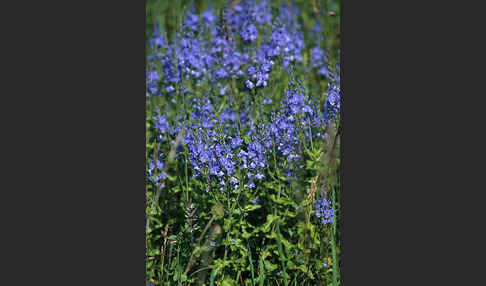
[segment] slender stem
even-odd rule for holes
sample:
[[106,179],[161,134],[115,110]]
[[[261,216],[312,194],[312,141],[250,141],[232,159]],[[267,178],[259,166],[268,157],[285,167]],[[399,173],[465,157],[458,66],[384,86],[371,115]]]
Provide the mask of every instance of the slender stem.
[[312,130],[310,120],[309,118],[308,120],[309,136],[310,140],[311,150],[314,150],[313,145],[312,134]]
[[[227,245],[229,242],[230,244],[230,233],[228,230],[226,237],[225,249],[224,254],[223,261],[226,261],[227,257],[228,250]],[[232,217],[232,213],[230,213],[230,217],[229,218],[231,224]],[[222,275],[222,279],[224,279],[225,274],[223,270]]]
[[[167,173],[169,164],[171,163],[175,154],[177,148],[184,133],[184,128],[181,128],[181,130],[178,135],[173,146],[172,147],[166,160],[163,171],[165,173]],[[158,202],[162,189],[163,188],[158,188],[157,191],[154,202],[152,206],[152,210],[155,210],[155,207]]]
[[170,225],[166,224],[165,229],[165,230],[162,234],[164,237],[164,241],[161,252],[161,273],[160,280],[162,284],[163,282],[164,267],[165,253],[167,244],[167,240],[168,226]]
[[254,274],[254,269],[252,259],[250,246],[248,241],[247,239],[247,244],[249,257],[248,257],[249,259],[251,272],[252,280],[252,285],[254,285],[254,279],[255,281]]
[[337,139],[341,132],[341,125],[339,125],[337,129],[337,131],[334,137],[332,146],[330,152],[329,160],[328,165],[330,165],[335,156],[335,151],[337,144]]
[[[230,232],[229,230],[226,234],[226,240],[224,254],[223,261],[226,261],[228,250],[228,246],[227,246],[230,240]],[[228,189],[227,196],[227,208],[230,213],[229,216],[229,223],[231,227],[232,215],[233,213],[229,206],[230,202],[229,193],[229,189],[227,186],[226,189]],[[222,279],[224,279],[224,274],[225,276],[224,270],[222,274]]]
[[185,155],[185,174],[186,190],[186,201],[189,201],[189,192],[188,175],[188,164],[187,155],[187,151],[186,149],[184,153]]
[[213,215],[208,223],[205,227],[203,231],[198,239],[197,244],[199,245],[202,239],[209,228],[213,222],[215,218],[216,218],[214,214]]
[[201,271],[211,269],[211,267],[206,267],[199,269],[190,274],[189,276],[191,276]]
[[[201,251],[199,249],[200,243],[205,234],[213,222],[215,218],[215,217],[214,213],[210,220],[205,227],[199,238],[197,242],[196,249],[197,250],[193,252],[182,276],[186,276],[188,272],[194,263],[195,261],[196,256],[196,252],[197,252]],[[182,281],[182,279],[181,278],[178,285],[181,285]]]

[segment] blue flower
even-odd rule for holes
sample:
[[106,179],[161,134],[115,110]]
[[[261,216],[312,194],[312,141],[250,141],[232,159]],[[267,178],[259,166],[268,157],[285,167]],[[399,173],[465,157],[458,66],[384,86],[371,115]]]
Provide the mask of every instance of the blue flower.
[[312,59],[312,67],[318,67],[322,65],[323,64],[322,60],[323,61],[324,54],[321,48],[317,46],[311,50],[312,54],[311,61]]
[[328,84],[328,89],[327,96],[324,108],[323,117],[324,122],[327,123],[335,117],[339,113],[340,107],[340,85],[339,68],[335,68],[337,69],[332,78],[332,82]]
[[215,24],[216,22],[216,18],[213,13],[213,11],[214,10],[210,9],[205,11],[202,13],[202,22],[207,24],[210,25]]
[[156,130],[157,128],[161,134],[165,134],[168,129],[169,131],[170,126],[167,120],[167,119],[166,115],[163,115],[161,114],[157,116],[152,117],[156,120],[155,126]]
[[197,31],[198,29],[199,20],[199,16],[196,14],[191,13],[189,12],[184,23],[184,25],[193,31]]
[[[152,159],[149,163],[149,167],[147,170],[148,178],[159,188],[164,188],[165,186],[164,182],[161,180],[165,180],[167,175],[163,170],[164,168],[164,164],[161,158],[163,157],[163,153],[158,154],[160,158],[155,161]],[[158,170],[160,174],[156,175],[156,174],[156,170]]]
[[270,23],[272,18],[271,9],[271,8],[268,4],[268,0],[264,0],[254,6],[254,9],[252,10],[253,14],[252,16],[256,19],[257,23],[261,24]]
[[320,221],[324,224],[332,223],[334,220],[334,216],[332,208],[330,202],[328,201],[323,197],[320,197],[322,198],[316,200],[316,216],[322,220]]
[[254,84],[249,80],[246,80],[245,83],[246,87],[251,90],[252,89],[254,88]]
[[160,77],[156,71],[151,71],[149,77],[149,81],[152,82],[156,82],[160,80]]
[[231,140],[231,148],[235,149],[240,146],[243,142],[243,141],[240,137],[236,137]]
[[240,34],[242,38],[246,41],[248,41],[252,42],[256,40],[258,36],[258,31],[254,24],[250,23],[247,23],[243,29]]
[[147,85],[149,93],[155,95],[159,95],[158,93],[159,89],[158,86],[160,79],[160,77],[156,71],[152,70],[147,75]]
[[227,93],[226,92],[227,86],[225,86],[225,87],[220,89],[220,95],[223,96]]
[[226,78],[228,75],[228,74],[224,68],[219,68],[215,73],[216,78],[218,79],[222,78]]
[[330,74],[330,73],[327,67],[326,66],[322,66],[319,70],[318,73],[321,75],[326,76],[324,77],[329,78]]

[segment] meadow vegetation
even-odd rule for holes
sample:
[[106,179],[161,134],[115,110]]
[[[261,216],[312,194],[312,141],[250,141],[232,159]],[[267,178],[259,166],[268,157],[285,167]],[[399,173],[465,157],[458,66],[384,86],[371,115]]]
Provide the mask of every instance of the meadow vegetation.
[[339,35],[339,1],[271,1],[267,0],[215,1],[147,1],[146,116],[146,285],[339,285],[339,236],[340,184],[339,180],[340,110],[341,105]]

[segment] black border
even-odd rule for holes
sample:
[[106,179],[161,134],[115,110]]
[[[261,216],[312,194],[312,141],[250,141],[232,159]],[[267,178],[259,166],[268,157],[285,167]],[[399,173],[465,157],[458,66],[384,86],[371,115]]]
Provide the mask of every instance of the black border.
[[[14,197],[1,201],[11,208],[5,216],[7,229],[3,230],[6,248],[2,255],[10,267],[2,272],[2,285],[31,284],[66,285],[138,285],[145,282],[145,219],[145,123],[145,1],[84,1],[75,4],[59,3],[19,3],[18,7],[4,10],[12,15],[3,42],[15,46],[6,53],[9,60],[2,86],[11,89],[2,93],[3,99],[14,100],[4,108],[12,113],[5,118],[8,133],[1,138],[13,143],[5,149],[10,156],[2,181],[12,184],[1,188],[5,195]],[[460,213],[459,219],[442,216],[433,209],[439,202],[452,208],[459,207],[457,194],[447,203],[446,191],[462,192],[470,177],[461,173],[453,173],[448,169],[468,165],[454,161],[445,163],[439,152],[455,152],[448,158],[464,157],[463,129],[475,120],[462,121],[462,114],[475,107],[466,100],[458,100],[458,96],[481,93],[462,89],[469,86],[465,75],[468,69],[454,62],[476,62],[465,49],[463,40],[478,38],[466,33],[474,26],[460,27],[475,9],[462,10],[458,5],[445,12],[445,4],[426,6],[426,2],[354,1],[345,3],[341,0],[341,92],[348,102],[341,101],[341,280],[344,285],[395,285],[397,280],[407,285],[428,284],[420,279],[436,265],[440,266],[433,279],[469,278],[454,267],[468,261],[462,255],[465,242],[456,241],[455,233],[463,234],[460,226],[472,219]],[[445,255],[437,245],[448,247]],[[432,133],[442,138],[433,142]],[[347,155],[344,161],[344,133]],[[460,81],[455,80],[456,74],[463,75]],[[479,190],[469,185],[466,189]]]
[[6,151],[12,158],[7,163],[9,173],[3,173],[2,180],[12,183],[1,187],[3,193],[13,195],[13,200],[2,199],[2,204],[11,208],[3,217],[10,222],[2,230],[6,251],[1,251],[7,265],[2,272],[0,285],[145,285],[145,222],[145,111],[145,1],[84,1],[71,3],[57,2],[22,3],[2,10],[13,17],[4,23],[8,31],[2,41],[5,45],[14,47],[8,52],[9,63],[3,62],[5,76],[2,85],[11,88],[1,92],[3,98],[12,99],[13,103],[1,105],[11,112],[4,121],[14,133],[3,135],[3,141],[11,140],[13,144]]

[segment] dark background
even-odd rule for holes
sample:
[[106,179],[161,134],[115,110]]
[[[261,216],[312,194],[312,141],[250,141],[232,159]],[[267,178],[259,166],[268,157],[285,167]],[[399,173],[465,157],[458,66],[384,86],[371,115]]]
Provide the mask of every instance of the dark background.
[[[140,285],[145,282],[144,239],[144,208],[145,28],[145,6],[143,1],[84,1],[77,3],[18,3],[18,7],[1,8],[11,19],[4,18],[3,47],[2,105],[4,150],[2,181],[2,272],[0,285]],[[470,197],[483,191],[481,150],[485,143],[480,140],[482,105],[472,100],[482,98],[482,58],[480,9],[440,2],[435,5],[422,2],[342,1],[341,12],[343,123],[342,155],[343,197],[343,255],[342,280],[345,285],[474,285],[472,274],[480,273],[482,253],[477,247],[483,244],[481,211],[483,200]],[[479,163],[476,167],[466,160]],[[467,64],[477,68],[474,72]]]

